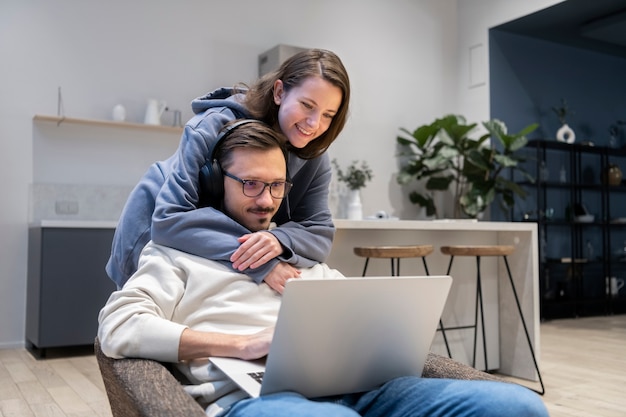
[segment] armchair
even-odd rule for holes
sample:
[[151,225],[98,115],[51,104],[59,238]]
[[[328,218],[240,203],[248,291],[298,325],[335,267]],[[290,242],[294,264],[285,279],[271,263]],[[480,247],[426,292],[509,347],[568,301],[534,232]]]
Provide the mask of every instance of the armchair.
[[[181,385],[171,373],[165,365],[156,361],[144,359],[113,359],[106,356],[101,350],[97,337],[94,346],[95,353],[103,379],[113,416],[118,417],[170,417],[174,416],[197,417],[205,417],[205,413],[195,400],[184,391]],[[480,371],[446,357],[430,353],[427,359],[422,376],[426,378],[445,378],[471,380],[503,380],[496,376]]]

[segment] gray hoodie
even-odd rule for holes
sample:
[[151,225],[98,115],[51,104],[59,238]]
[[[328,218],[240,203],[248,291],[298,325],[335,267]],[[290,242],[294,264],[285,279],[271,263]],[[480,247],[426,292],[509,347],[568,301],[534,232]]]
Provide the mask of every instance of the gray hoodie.
[[[221,128],[231,120],[250,117],[229,88],[222,88],[192,101],[192,109],[196,115],[186,123],[177,152],[166,160],[153,164],[130,194],[119,220],[113,240],[111,256],[106,266],[107,274],[120,288],[136,270],[139,254],[148,241],[152,240],[156,243],[230,265],[229,258],[239,246],[238,237],[250,231],[215,208],[200,207],[199,172],[210,157],[209,153]],[[281,205],[273,220],[279,226],[271,230],[284,248],[284,254],[256,269],[243,271],[259,284],[280,260],[302,268],[325,261],[330,251],[335,230],[328,205],[328,189],[332,173],[328,154],[309,160],[304,160],[290,152],[288,156],[288,173],[294,185],[288,196]]]

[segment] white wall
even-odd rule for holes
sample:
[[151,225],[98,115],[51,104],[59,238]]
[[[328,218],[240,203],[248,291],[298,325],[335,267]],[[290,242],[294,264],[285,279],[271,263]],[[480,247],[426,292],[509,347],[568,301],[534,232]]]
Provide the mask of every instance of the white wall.
[[[489,107],[488,29],[554,5],[564,0],[527,0],[523,1],[509,0],[458,0],[458,15],[457,35],[458,43],[458,74],[459,86],[457,102],[460,113],[464,115],[468,121],[478,122],[490,119]],[[484,80],[484,84],[476,86],[470,83],[470,50],[477,51],[477,57],[480,61],[474,63],[474,68],[483,73],[473,77],[472,81]]]
[[[488,117],[488,85],[468,91],[464,84],[467,46],[486,41],[486,28],[496,22],[535,10],[555,1],[534,1],[461,0],[432,0],[393,0],[364,2],[360,0],[321,0],[313,2],[300,0],[232,0],[228,1],[190,0],[175,2],[148,0],[112,0],[105,2],[73,0],[4,0],[0,6],[0,176],[4,180],[0,214],[0,348],[22,346],[24,337],[29,186],[33,181],[33,114],[57,114],[57,88],[61,86],[66,116],[108,120],[113,106],[121,102],[127,107],[130,120],[141,121],[146,98],[164,98],[171,107],[183,110],[183,121],[190,117],[189,100],[214,88],[256,78],[256,56],[279,43],[331,49],[341,56],[352,78],[352,115],[342,136],[330,151],[343,165],[354,159],[367,160],[375,171],[375,180],[362,192],[366,215],[382,208],[404,218],[416,217],[417,209],[406,202],[392,175],[397,171],[395,139],[399,127],[413,128],[447,112],[464,112],[469,116]],[[135,183],[138,167],[116,163],[114,159],[146,162],[133,144],[126,153],[110,156],[117,186]],[[69,184],[100,183],[108,174],[90,171],[93,161],[69,159],[76,173],[65,179]],[[168,156],[175,144],[162,144],[150,150],[156,155]]]

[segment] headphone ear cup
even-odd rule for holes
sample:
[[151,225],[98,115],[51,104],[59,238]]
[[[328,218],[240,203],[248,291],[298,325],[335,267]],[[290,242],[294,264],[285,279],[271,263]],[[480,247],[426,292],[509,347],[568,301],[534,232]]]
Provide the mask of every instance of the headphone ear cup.
[[200,179],[199,183],[200,187],[200,198],[201,206],[213,206],[220,203],[223,198],[224,194],[223,174],[220,166],[216,159],[208,162],[201,168],[200,175]]
[[223,173],[219,164],[215,158],[216,154],[216,150],[220,144],[233,130],[242,125],[253,122],[261,123],[254,119],[242,119],[221,130],[216,139],[214,144],[209,153],[210,158],[200,170],[199,179],[199,203],[201,207],[211,206],[216,207],[220,205],[224,195],[224,185]]
[[211,164],[211,171],[210,175],[211,185],[212,190],[210,195],[212,200],[212,204],[219,204],[224,197],[224,177],[220,166],[217,160],[213,160]]

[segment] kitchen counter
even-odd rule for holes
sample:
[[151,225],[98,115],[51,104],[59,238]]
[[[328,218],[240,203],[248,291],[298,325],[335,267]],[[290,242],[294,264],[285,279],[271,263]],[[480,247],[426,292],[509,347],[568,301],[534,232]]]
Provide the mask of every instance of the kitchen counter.
[[[337,230],[328,264],[348,276],[361,276],[364,260],[353,253],[353,246],[382,245],[432,244],[436,249],[427,259],[431,274],[445,275],[449,258],[441,254],[438,248],[443,245],[482,244],[498,244],[515,245],[516,251],[508,259],[536,355],[539,361],[539,331],[538,266],[538,232],[536,222],[495,222],[464,220],[442,220],[420,221],[378,219],[357,221],[353,220],[334,219]],[[487,258],[481,262],[489,363],[490,367],[502,373],[537,381],[536,376],[510,286],[505,278],[506,271],[502,262]],[[468,258],[456,258],[451,272],[454,282],[442,317],[446,326],[464,325],[473,320],[475,289],[475,260]],[[54,228],[115,229],[117,221],[85,220],[43,220],[30,227]],[[448,337],[451,342],[453,357],[461,362],[470,363],[473,346],[473,330],[449,332]],[[424,275],[423,267],[420,260],[407,259],[402,262],[402,275]],[[389,262],[378,260],[371,260],[367,275],[390,275]],[[433,351],[445,354],[442,338],[438,333],[433,344]],[[479,339],[476,366],[480,367],[482,363],[482,344]]]
[[[335,224],[337,230],[328,264],[348,276],[361,276],[365,259],[357,256],[353,253],[354,246],[388,245],[433,244],[434,252],[426,258],[431,275],[444,275],[450,258],[440,253],[439,247],[445,245],[493,244],[512,245],[517,249],[508,259],[536,355],[539,361],[539,336],[538,241],[538,230],[535,222],[497,222],[462,220],[439,220],[425,221],[389,220],[385,219],[360,221],[336,219]],[[494,258],[481,258],[481,267],[487,336],[488,361],[490,369],[498,369],[501,373],[536,381],[537,377],[503,262]],[[475,258],[456,257],[450,274],[454,280],[442,318],[445,326],[466,325],[474,321],[476,262]],[[473,329],[447,332],[453,357],[459,361],[471,364],[473,345]],[[401,275],[425,275],[421,259],[404,259],[401,264]],[[390,264],[388,260],[370,260],[367,275],[390,275]],[[433,351],[446,355],[445,348],[439,331],[433,343]],[[482,367],[484,361],[481,341],[479,337],[475,366]]]
[[41,221],[30,224],[30,227],[55,228],[82,228],[105,229],[115,229],[117,225],[117,221],[95,220],[41,220]]

